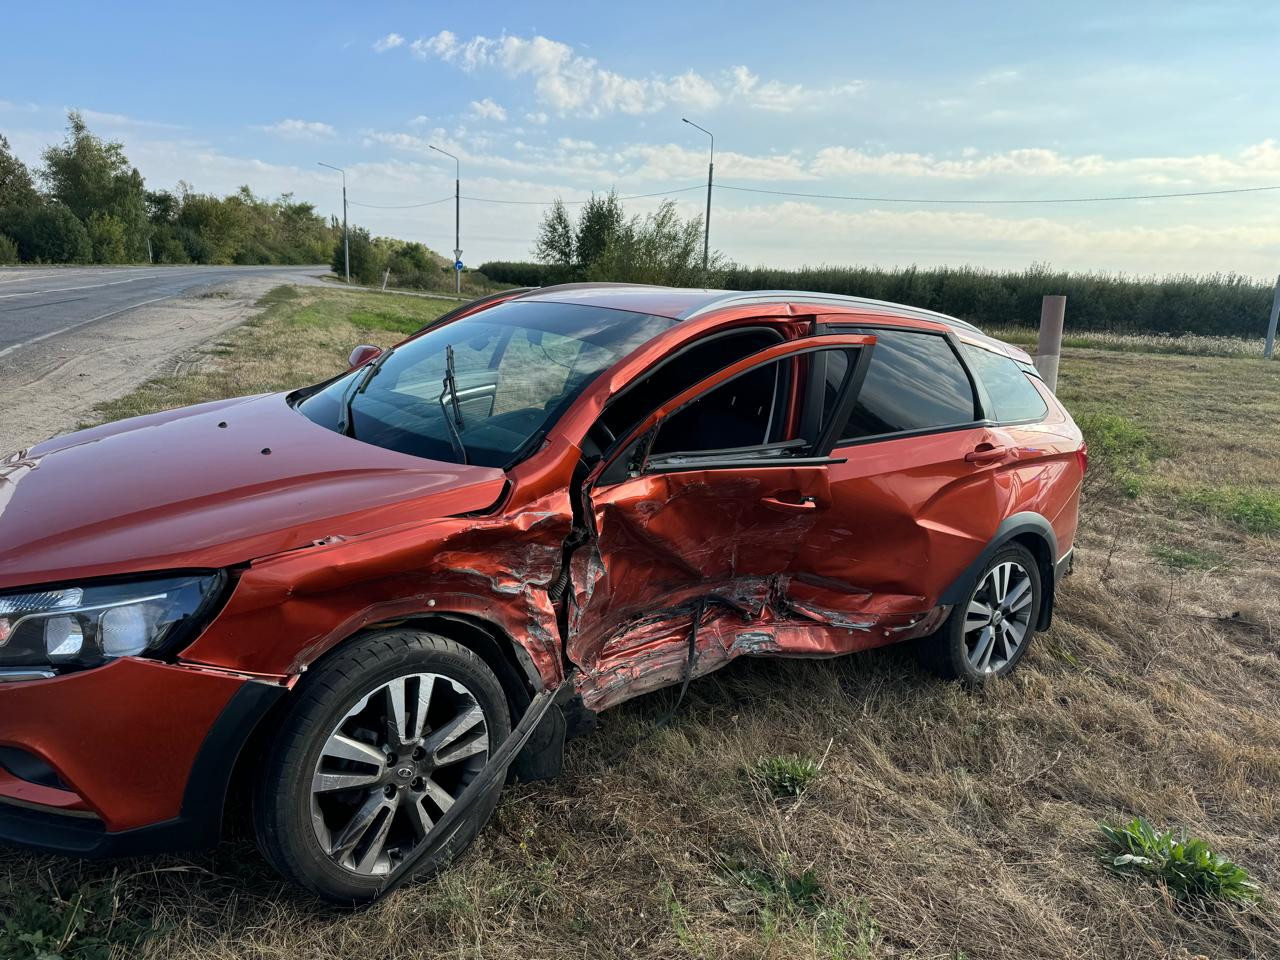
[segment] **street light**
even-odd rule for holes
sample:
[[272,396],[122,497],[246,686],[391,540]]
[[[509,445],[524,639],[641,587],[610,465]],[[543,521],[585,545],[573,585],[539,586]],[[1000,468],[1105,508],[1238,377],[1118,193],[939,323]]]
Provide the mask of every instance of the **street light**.
[[345,170],[330,164],[322,162],[316,162],[321,166],[340,172],[342,176],[343,216],[344,270],[346,283],[350,284],[349,239],[347,217],[347,198],[345,180]]
[[710,147],[708,171],[707,198],[706,214],[704,222],[704,246],[703,269],[703,282],[706,283],[709,260],[709,227],[711,207],[714,161],[714,135],[709,131],[688,119],[681,117],[682,121],[710,136]]
[[460,164],[456,156],[433,145],[428,145],[431,149],[455,160],[455,247],[454,251],[455,263],[456,290],[460,295],[461,271],[457,266],[461,259],[462,251],[460,247]]

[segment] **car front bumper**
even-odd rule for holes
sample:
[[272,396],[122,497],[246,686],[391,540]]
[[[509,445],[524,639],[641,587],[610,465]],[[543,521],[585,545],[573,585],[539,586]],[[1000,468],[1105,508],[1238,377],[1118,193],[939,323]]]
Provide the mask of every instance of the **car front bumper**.
[[283,685],[221,670],[125,658],[99,668],[47,678],[0,683],[0,842],[81,857],[134,855],[203,846],[216,842],[231,772],[252,730],[285,690]]

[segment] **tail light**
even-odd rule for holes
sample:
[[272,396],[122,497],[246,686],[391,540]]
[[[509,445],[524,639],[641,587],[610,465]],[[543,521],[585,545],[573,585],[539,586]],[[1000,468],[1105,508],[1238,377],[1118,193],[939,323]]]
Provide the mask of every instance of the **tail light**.
[[1087,473],[1089,461],[1087,444],[1082,442],[1076,453],[1082,476]]

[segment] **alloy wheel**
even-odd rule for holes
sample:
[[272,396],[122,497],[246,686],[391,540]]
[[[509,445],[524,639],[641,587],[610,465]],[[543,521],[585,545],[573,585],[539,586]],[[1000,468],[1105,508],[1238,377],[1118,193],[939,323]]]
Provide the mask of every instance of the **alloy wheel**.
[[1026,569],[1016,561],[1005,561],[991,568],[983,577],[968,604],[964,624],[964,638],[967,660],[974,670],[982,674],[997,674],[1016,657],[1029,632],[1034,596],[1033,582]]
[[459,681],[432,672],[397,677],[365,695],[351,708],[326,739],[312,777],[310,802],[312,826],[321,848],[335,864],[352,873],[368,876],[390,874],[427,840],[434,825],[481,770],[488,759],[489,737],[485,717],[475,695]]

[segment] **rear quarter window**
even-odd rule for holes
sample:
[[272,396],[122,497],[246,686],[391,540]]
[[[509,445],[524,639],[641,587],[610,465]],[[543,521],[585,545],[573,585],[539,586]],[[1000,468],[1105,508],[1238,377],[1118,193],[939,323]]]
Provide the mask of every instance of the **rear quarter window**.
[[972,387],[963,367],[946,339],[937,335],[879,328],[842,328],[840,332],[873,334],[877,339],[867,375],[846,425],[840,433],[842,442],[961,425],[975,421],[975,405]]
[[1000,422],[1014,422],[1040,420],[1047,411],[1047,405],[1021,365],[1010,358],[967,343],[962,345],[966,361],[983,385],[994,410],[988,411],[990,418]]

